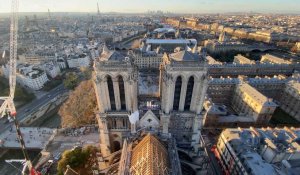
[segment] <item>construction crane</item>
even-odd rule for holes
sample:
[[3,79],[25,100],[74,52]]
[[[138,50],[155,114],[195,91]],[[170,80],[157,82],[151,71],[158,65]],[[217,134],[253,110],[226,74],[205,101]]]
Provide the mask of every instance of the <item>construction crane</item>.
[[[9,71],[9,89],[10,87],[9,95],[6,97],[0,97],[0,100],[4,101],[1,105],[0,110],[0,116],[1,118],[5,116],[7,116],[9,120],[9,121],[14,122],[14,124],[16,128],[18,138],[20,142],[22,151],[25,159],[23,164],[24,166],[22,172],[23,175],[25,175],[26,168],[28,167],[30,174],[31,175],[37,175],[41,174],[39,173],[34,169],[27,153],[24,140],[20,130],[19,124],[16,118],[16,114],[17,116],[15,105],[13,100],[14,100],[15,91],[16,85],[16,72],[17,48],[18,26],[18,0],[12,0],[11,10],[11,14],[10,21],[11,19],[10,29],[10,50]],[[16,161],[13,162],[20,162],[20,160]]]
[[18,13],[17,15],[18,7],[18,0],[12,0],[11,13],[10,35],[10,51],[9,70],[9,85],[10,89],[9,94],[7,97],[0,97],[0,100],[4,100],[0,108],[0,113],[1,117],[5,116],[8,112],[10,116],[14,116],[16,115],[16,111],[15,106],[13,101],[14,97],[16,82],[16,67],[17,47],[17,42],[18,22]]

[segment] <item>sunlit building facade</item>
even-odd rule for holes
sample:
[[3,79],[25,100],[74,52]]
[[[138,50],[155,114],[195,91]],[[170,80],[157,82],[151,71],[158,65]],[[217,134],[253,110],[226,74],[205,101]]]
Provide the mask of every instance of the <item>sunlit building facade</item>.
[[235,128],[225,129],[220,135],[217,143],[213,150],[222,167],[224,174],[234,174],[269,175],[279,175],[298,174],[299,169],[300,155],[300,146],[298,141],[299,137],[299,128],[288,128],[286,127],[281,129],[277,128],[251,128]]
[[248,84],[246,83],[240,83],[242,84],[238,84],[233,95],[232,102],[232,106],[235,111],[240,115],[251,116],[255,122],[255,123],[260,124],[267,124],[271,118],[275,110],[278,105],[268,98],[259,92],[254,88]]
[[300,121],[300,83],[296,81],[291,81],[287,83],[285,87],[282,95],[280,99],[280,107],[286,112],[292,116],[299,121]]

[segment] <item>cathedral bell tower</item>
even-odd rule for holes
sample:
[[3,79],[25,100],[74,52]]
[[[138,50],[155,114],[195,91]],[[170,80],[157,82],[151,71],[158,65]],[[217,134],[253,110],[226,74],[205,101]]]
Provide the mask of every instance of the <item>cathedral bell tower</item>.
[[191,143],[190,146],[193,146],[196,150],[200,140],[200,131],[203,122],[202,115],[203,104],[208,84],[207,79],[207,68],[205,58],[201,55],[187,51],[181,51],[169,55],[165,54],[160,68],[161,74],[161,85],[162,115],[161,117],[163,129],[162,128],[164,134],[170,133],[175,137],[178,144],[186,144]]
[[96,115],[98,121],[100,134],[100,146],[101,152],[104,156],[119,150],[122,145],[124,137],[131,131],[131,125],[128,116],[133,112],[137,110],[137,94],[138,90],[137,87],[138,71],[132,60],[118,52],[109,50],[105,45],[100,56],[94,63],[94,74],[93,72],[94,87],[96,94],[98,106],[99,110]]

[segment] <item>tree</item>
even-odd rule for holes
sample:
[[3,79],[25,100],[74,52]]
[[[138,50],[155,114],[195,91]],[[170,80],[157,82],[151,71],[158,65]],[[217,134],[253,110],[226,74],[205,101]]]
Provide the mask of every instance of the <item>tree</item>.
[[67,165],[74,169],[81,174],[92,174],[91,170],[92,164],[94,161],[97,150],[97,148],[92,146],[90,146],[83,148],[79,147],[71,150],[67,150],[62,154],[62,158],[58,163],[57,170],[59,175],[63,175],[63,174],[66,169]]
[[28,103],[29,102],[33,100],[34,98],[35,100],[35,96],[34,94],[27,91],[25,91],[27,90],[17,85],[15,91],[15,100],[18,101],[23,101]]
[[66,77],[63,83],[64,83],[64,86],[69,89],[72,89],[73,90],[77,85],[79,81],[78,76],[77,77],[76,73],[72,72],[69,73],[68,74],[67,72]]
[[79,85],[70,95],[67,101],[63,104],[59,110],[59,114],[62,118],[62,127],[76,127],[84,125],[91,124],[95,122],[95,116],[94,114],[97,109],[97,105],[96,96],[93,86],[93,84],[92,80],[88,80],[86,81],[82,81]]
[[[15,91],[15,95],[14,99],[19,105],[25,103],[27,103],[31,101],[35,98],[35,95],[33,93],[29,92],[18,84],[17,83]],[[8,96],[9,94],[9,88],[8,79],[5,78],[0,76],[0,96]]]
[[87,80],[91,79],[92,75],[92,70],[88,67],[80,67],[80,71],[81,71],[85,80]]

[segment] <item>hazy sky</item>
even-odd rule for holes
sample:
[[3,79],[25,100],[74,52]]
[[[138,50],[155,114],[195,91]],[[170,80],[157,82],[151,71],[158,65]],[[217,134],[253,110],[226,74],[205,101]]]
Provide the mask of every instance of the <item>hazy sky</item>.
[[[247,12],[252,11],[259,12],[288,13],[286,12],[300,13],[300,0],[19,0],[19,12],[46,12],[49,8],[51,12],[97,12],[97,1],[99,4],[101,12],[126,12],[130,13],[135,12],[144,12],[148,10],[159,10],[183,13],[205,13],[210,12],[214,13],[229,12]],[[11,0],[0,0],[0,12],[10,12],[10,4]]]

